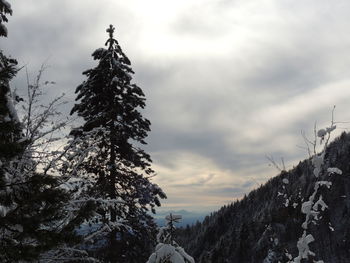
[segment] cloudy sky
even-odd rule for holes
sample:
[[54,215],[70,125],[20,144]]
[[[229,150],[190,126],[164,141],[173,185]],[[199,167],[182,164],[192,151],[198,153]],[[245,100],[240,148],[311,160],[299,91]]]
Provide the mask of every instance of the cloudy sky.
[[[152,123],[152,131],[149,136],[147,150],[152,156],[157,175],[154,179],[167,193],[169,199],[163,202],[164,209],[183,209],[199,211],[211,211],[238,198],[278,173],[264,156],[270,155],[277,159],[284,158],[288,169],[307,156],[300,130],[311,133],[316,120],[320,127],[329,124],[332,106],[336,104],[335,119],[343,122],[350,121],[350,18],[350,2],[345,0],[199,0],[26,0],[10,2],[14,12],[8,24],[9,38],[0,38],[0,47],[28,68],[32,78],[44,61],[51,66],[46,72],[45,78],[58,82],[49,93],[51,97],[64,91],[72,106],[75,97],[74,90],[85,78],[80,73],[96,64],[90,56],[94,50],[103,46],[107,37],[105,30],[112,23],[116,28],[116,37],[131,61],[135,73],[134,80],[145,92],[147,99],[145,115]],[[25,73],[22,69],[12,84],[20,90],[25,86]],[[348,129],[350,125],[338,124],[338,133]],[[67,113],[70,106],[62,110]]]

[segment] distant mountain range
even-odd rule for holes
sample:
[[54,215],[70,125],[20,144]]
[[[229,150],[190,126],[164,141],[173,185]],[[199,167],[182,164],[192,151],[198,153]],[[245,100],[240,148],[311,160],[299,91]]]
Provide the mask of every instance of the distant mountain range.
[[165,216],[170,214],[170,213],[179,215],[183,216],[179,223],[176,224],[177,227],[185,227],[188,225],[190,226],[198,222],[202,222],[204,218],[207,214],[206,212],[196,212],[184,210],[170,210],[168,211],[157,211],[157,214],[153,215],[152,215],[155,219],[157,224],[160,226],[164,226],[165,224]]
[[288,172],[284,172],[269,180],[266,184],[251,192],[241,200],[224,207],[208,216],[202,222],[178,230],[177,241],[191,255],[195,258],[197,263],[223,263],[227,262],[238,263],[267,263],[290,262],[290,258],[295,258],[298,254],[297,243],[303,232],[302,225],[306,217],[301,211],[301,204],[309,199],[314,190],[316,180],[326,180],[332,183],[331,189],[322,186],[314,199],[318,200],[321,194],[328,208],[319,214],[319,220],[314,220],[314,224],[308,225],[308,233],[312,234],[315,240],[309,244],[311,250],[316,254],[300,261],[301,262],[350,263],[350,134],[343,133],[340,137],[330,144],[326,152],[323,170],[325,171],[330,167],[336,167],[342,170],[342,174],[335,173],[331,175],[323,172],[321,178],[316,178],[313,174],[313,166],[310,159],[302,161],[294,168]]

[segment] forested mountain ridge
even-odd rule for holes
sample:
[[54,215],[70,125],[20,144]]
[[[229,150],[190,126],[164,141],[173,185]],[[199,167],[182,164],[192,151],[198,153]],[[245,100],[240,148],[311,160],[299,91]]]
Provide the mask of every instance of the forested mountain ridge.
[[[301,162],[294,168],[287,172],[282,172],[277,176],[269,180],[266,184],[251,192],[241,200],[226,206],[206,217],[204,221],[190,227],[179,229],[178,234],[178,242],[199,262],[205,263],[210,262],[289,262],[288,254],[295,258],[298,254],[297,242],[304,231],[301,226],[305,219],[305,215],[301,211],[301,205],[313,192],[317,178],[312,175],[313,167],[310,158]],[[315,257],[304,262],[315,262],[319,260],[335,263],[350,262],[350,134],[344,133],[327,147],[324,160],[323,171],[330,167],[337,167],[342,170],[342,174],[334,173],[330,175],[324,172],[325,179],[333,183],[330,189],[323,187],[319,191],[328,207],[325,211],[320,213],[320,219],[309,226],[308,230],[316,240],[310,244],[310,249],[315,253]],[[284,195],[288,196],[287,200]]]

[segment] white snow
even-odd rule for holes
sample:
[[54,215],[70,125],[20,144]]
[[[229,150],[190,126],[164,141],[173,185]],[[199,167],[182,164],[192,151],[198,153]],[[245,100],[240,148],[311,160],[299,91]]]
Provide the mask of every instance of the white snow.
[[300,263],[302,259],[307,259],[309,255],[314,256],[315,254],[310,250],[309,245],[310,243],[314,241],[314,237],[310,234],[306,235],[306,231],[305,230],[301,238],[298,240],[297,245],[299,253],[298,258],[297,256],[294,260],[295,263]]
[[[302,203],[301,211],[305,216],[305,220],[302,224],[302,228],[304,229],[303,234],[297,243],[297,247],[299,252],[298,256],[292,261],[288,262],[299,263],[304,259],[308,259],[309,256],[315,256],[315,253],[311,251],[309,247],[309,243],[313,242],[314,238],[311,234],[307,234],[308,225],[311,223],[317,224],[317,220],[321,218],[319,210],[323,211],[328,208],[327,204],[323,201],[322,194],[316,202],[315,200],[316,196],[321,185],[329,188],[332,186],[332,182],[326,181],[317,181],[314,186],[314,192],[309,196],[309,200]],[[315,154],[312,158],[312,163],[314,167],[313,173],[315,177],[319,177],[322,170],[322,166],[324,162],[325,153],[328,143],[328,138],[321,153]],[[317,131],[317,136],[321,138],[320,145],[328,133],[329,136],[331,132],[337,128],[332,122],[332,126],[325,129],[321,129]],[[342,174],[341,170],[337,168],[328,168],[327,171],[329,175],[334,174]],[[321,260],[315,261],[314,259],[313,263],[325,263]],[[329,222],[329,227],[333,232],[334,229]]]
[[310,214],[312,206],[312,201],[307,201],[302,204],[302,208],[301,209],[302,213],[306,214]]
[[275,262],[276,254],[275,252],[270,249],[269,248],[268,254],[264,260],[263,259],[263,263],[271,263]]
[[119,79],[116,75],[114,78],[113,76],[112,83],[114,83],[119,81]]
[[332,186],[332,182],[328,181],[320,181],[316,183],[315,188],[317,187],[318,190],[318,186],[326,186],[328,189]]
[[16,224],[13,229],[14,230],[15,230],[21,233],[23,232],[23,226],[19,224]]
[[318,137],[323,138],[324,138],[325,135],[327,135],[327,132],[329,134],[336,129],[336,126],[334,125],[330,127],[325,128],[327,129],[322,129],[318,130],[317,135]]
[[328,132],[324,129],[320,129],[319,131],[318,129],[317,136],[323,138],[327,133]]
[[11,96],[7,95],[6,97],[7,101],[7,105],[10,115],[13,119],[15,122],[20,123],[20,121],[18,117],[17,113],[13,104],[13,101]]
[[328,207],[324,201],[323,202],[322,195],[320,195],[319,200],[314,204],[313,208],[316,212],[318,210],[318,206],[321,206],[321,210],[324,211],[327,207],[328,209]]
[[17,207],[16,203],[14,203],[10,206],[4,206],[0,205],[0,217],[5,217],[8,213],[16,208],[17,208]]
[[285,200],[284,206],[285,204],[285,207],[288,207],[289,206],[289,202],[290,202],[288,198]]
[[10,209],[8,207],[4,206],[1,206],[0,204],[0,217],[5,217]]
[[178,263],[193,263],[195,262],[193,258],[188,255],[181,247],[175,247],[169,244],[159,243],[156,247],[155,251],[150,257],[147,263],[161,263],[165,262]]
[[328,172],[332,174],[333,173],[337,174],[342,175],[342,172],[339,168],[333,167],[329,168],[328,167],[327,172]]
[[336,129],[336,125],[333,125],[333,126],[326,128],[326,132],[329,133],[330,133],[334,130]]
[[331,223],[330,222],[329,224],[329,228],[332,232],[336,230],[332,227]]
[[320,171],[321,171],[321,167],[323,163],[324,159],[324,152],[320,153],[322,154],[317,154],[312,158],[312,162],[314,166],[315,167],[313,172],[315,176],[315,177],[319,177]]

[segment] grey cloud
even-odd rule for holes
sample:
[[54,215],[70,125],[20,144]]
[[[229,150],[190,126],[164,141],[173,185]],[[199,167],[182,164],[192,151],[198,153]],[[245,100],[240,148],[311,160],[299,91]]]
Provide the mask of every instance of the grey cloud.
[[[132,18],[131,12],[120,6],[120,13],[117,18],[113,17],[109,8],[113,4],[109,1],[103,1],[98,5],[93,1],[84,1],[84,4],[65,0],[63,1],[45,1],[31,0],[24,3],[17,3],[16,1],[12,3],[14,13],[9,26],[10,37],[4,41],[3,49],[17,58],[21,66],[25,65],[35,74],[40,65],[45,62],[51,66],[46,72],[46,78],[56,81],[59,86],[58,89],[65,92],[71,99],[75,97],[73,94],[76,86],[82,81],[83,77],[80,73],[96,64],[91,57],[92,52],[96,49],[103,46],[106,38],[105,27],[117,20],[121,21]],[[94,35],[96,31],[100,32],[98,39]],[[102,23],[101,22],[110,18],[110,22]],[[118,32],[125,33],[124,29],[118,29]],[[24,77],[18,77],[24,79]]]
[[[176,141],[175,146],[179,144],[179,140],[183,140],[183,145],[191,145],[191,143],[198,145],[207,145],[207,151],[212,151],[209,138],[218,138],[220,149],[225,149],[225,138],[229,136],[240,136],[236,133],[224,133],[220,130],[212,130],[206,126],[206,119],[212,120],[216,113],[225,112],[225,114],[232,112],[232,122],[244,121],[244,113],[258,111],[260,107],[266,107],[266,103],[275,104],[283,103],[292,97],[316,88],[323,83],[331,82],[334,78],[329,69],[329,61],[336,59],[337,55],[330,57],[331,51],[326,52],[322,46],[315,45],[307,47],[305,52],[303,44],[309,39],[303,34],[295,41],[296,35],[292,35],[291,41],[294,41],[294,45],[280,46],[278,41],[269,47],[257,48],[256,54],[242,54],[246,56],[248,61],[243,68],[238,69],[243,76],[236,77],[229,74],[220,80],[224,83],[230,83],[234,88],[225,90],[227,94],[220,94],[217,100],[211,91],[224,90],[222,86],[214,86],[215,81],[211,82],[213,68],[205,67],[213,62],[202,65],[200,75],[196,76],[191,68],[196,68],[196,63],[202,63],[202,61],[192,61],[192,65],[185,63],[183,72],[191,72],[183,77],[189,90],[182,96],[176,95],[181,98],[174,101],[183,105],[183,111],[178,112],[177,121],[183,116],[192,116],[195,121],[202,119],[203,123],[192,122],[194,127],[200,127],[210,135],[201,137],[202,134],[191,136],[190,128],[182,123],[181,127],[186,131],[187,135],[181,134],[179,139],[172,139],[171,132],[164,132],[172,140]],[[299,137],[299,130],[307,126],[306,124],[314,121],[320,116],[320,111],[315,111],[312,116],[299,116],[299,120],[278,128],[271,127],[270,135],[265,141],[276,138],[282,133],[289,134],[293,132]],[[226,58],[222,62],[221,68],[230,68],[234,61]],[[181,80],[172,82],[175,90],[179,84]],[[197,82],[204,75],[207,83]],[[164,109],[171,107],[170,103],[165,103]],[[200,88],[202,92],[198,93],[198,84],[202,84]],[[194,76],[196,80],[192,81],[190,76]],[[163,110],[157,106],[158,111]],[[179,92],[184,90],[179,88]],[[249,122],[245,127],[249,126]]]
[[208,176],[200,178],[195,182],[191,183],[181,184],[173,184],[170,186],[175,187],[184,187],[188,188],[197,187],[201,187],[205,185],[215,177],[215,175],[213,174],[209,174]]
[[[146,148],[151,152],[185,151],[195,153],[202,156],[208,157],[224,168],[234,170],[239,168],[243,159],[247,158],[247,156],[238,155],[233,149],[229,148],[220,134],[214,132],[205,134],[186,132],[158,131],[153,130],[148,141],[150,145]],[[167,155],[160,157],[160,161],[163,159],[167,159]],[[167,166],[167,160],[162,164]],[[249,157],[252,158],[251,154]]]
[[203,6],[206,6],[201,4],[202,5],[191,8],[186,9],[174,22],[172,26],[174,33],[184,36],[197,37],[203,38],[204,41],[206,41],[205,38],[213,38],[221,36],[225,33],[225,28],[221,27],[218,28],[217,25],[221,22],[223,22],[220,16],[212,16],[212,14],[208,15],[208,9],[204,10]]
[[[158,75],[156,73],[150,73],[151,77],[147,76],[139,76],[140,83],[144,83],[146,91],[149,95],[148,99],[147,114],[150,118],[152,122],[152,131],[148,140],[149,144],[148,149],[153,152],[166,151],[175,151],[184,150],[189,151],[212,158],[221,165],[232,170],[239,169],[241,164],[246,159],[264,159],[264,153],[256,153],[252,152],[245,154],[239,152],[239,147],[233,147],[227,144],[227,138],[237,138],[239,144],[249,143],[243,141],[239,141],[241,136],[239,133],[244,131],[233,132],[229,129],[220,128],[209,123],[217,116],[225,116],[226,120],[231,118],[232,123],[222,123],[223,127],[239,126],[242,124],[237,119],[244,121],[245,115],[261,102],[255,103],[253,100],[257,98],[254,94],[255,90],[251,89],[247,95],[242,97],[239,88],[237,93],[235,88],[222,90],[223,86],[211,86],[210,82],[210,74],[192,75],[193,80],[185,75],[183,79],[173,82],[170,78],[175,74],[184,74],[173,72],[174,67],[170,67],[169,70],[160,70]],[[196,78],[203,76],[209,80],[207,85],[197,86],[197,82]],[[152,67],[147,67],[147,69],[138,68],[140,72],[153,72]],[[169,164],[167,155],[159,157]],[[261,148],[265,142],[261,141],[256,147]],[[228,83],[229,81],[225,79],[222,83]],[[186,88],[178,87],[186,84]],[[297,129],[295,134],[299,134],[299,129]],[[288,126],[285,131],[289,132]],[[170,119],[170,126],[167,125]],[[185,120],[190,117],[190,121]],[[180,83],[184,80],[185,84]],[[273,129],[269,132],[273,133]]]
[[212,180],[215,176],[215,174],[209,174],[207,177],[203,178],[198,181],[198,184],[202,185],[207,183]]
[[[331,106],[338,103],[339,116],[348,120],[346,97],[324,102],[315,101],[318,97],[310,98],[313,109],[307,112],[300,111],[298,116],[283,115],[286,119],[281,121],[273,111],[281,111],[288,102],[291,108],[302,107],[292,103],[300,94],[309,95],[327,83],[331,85],[337,81],[349,78],[350,53],[348,49],[350,43],[348,13],[350,5],[346,0],[333,3],[326,1],[311,1],[300,3],[293,1],[272,1],[268,7],[259,1],[206,1],[206,4],[189,2],[189,8],[184,8],[170,23],[164,34],[175,35],[182,41],[174,44],[193,42],[201,46],[210,43],[217,44],[200,54],[192,54],[189,46],[188,55],[174,56],[148,55],[149,51],[143,45],[140,31],[142,23],[133,7],[123,2],[102,0],[99,5],[94,1],[40,1],[28,0],[24,2],[13,1],[14,14],[8,25],[10,35],[8,39],[0,39],[4,52],[18,58],[21,64],[27,64],[33,75],[39,65],[48,58],[49,68],[44,78],[58,82],[55,89],[48,92],[50,97],[57,93],[66,92],[71,106],[75,97],[74,90],[85,78],[80,73],[95,64],[90,55],[94,49],[102,47],[106,36],[104,30],[107,23],[117,23],[117,38],[122,37],[121,45],[131,60],[135,71],[135,82],[144,90],[147,99],[145,113],[152,123],[147,149],[153,157],[154,163],[176,171],[183,164],[174,162],[176,155],[183,152],[195,154],[209,159],[223,170],[238,174],[246,179],[246,184],[230,187],[217,185],[209,194],[227,196],[231,193],[237,197],[257,184],[251,178],[268,170],[265,154],[282,157],[287,161],[304,158],[306,153],[298,149],[300,130],[311,130],[315,119],[322,125],[329,119]],[[218,178],[207,177],[195,182],[190,186],[200,189]],[[26,86],[24,72],[20,72],[13,84],[18,87]],[[163,173],[161,181],[175,186],[180,184],[176,180]],[[232,46],[226,52],[217,54],[214,49],[220,49],[222,45]],[[246,16],[238,16],[241,9]],[[150,32],[155,28],[141,28]],[[263,117],[262,112],[271,115]],[[261,135],[254,138],[254,132]],[[185,198],[176,201],[186,202]],[[193,5],[197,7],[193,14]]]

